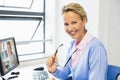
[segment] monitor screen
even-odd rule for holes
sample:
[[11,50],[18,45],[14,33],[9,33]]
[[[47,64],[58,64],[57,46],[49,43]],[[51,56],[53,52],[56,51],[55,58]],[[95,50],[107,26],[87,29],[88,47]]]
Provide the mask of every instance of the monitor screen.
[[16,45],[14,37],[9,37],[11,38],[1,39],[0,42],[0,71],[2,76],[3,76],[15,68],[19,65],[19,61],[17,52]]

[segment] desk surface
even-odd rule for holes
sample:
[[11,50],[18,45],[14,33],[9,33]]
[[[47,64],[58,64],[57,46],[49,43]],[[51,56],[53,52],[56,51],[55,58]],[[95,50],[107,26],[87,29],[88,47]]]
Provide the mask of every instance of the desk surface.
[[[19,67],[12,71],[16,71],[14,72],[19,71],[20,73],[17,78],[10,79],[13,80],[33,80],[33,77],[34,69],[38,67],[46,67],[42,65],[38,65],[40,66],[31,66],[23,67]],[[4,77],[10,77],[12,75],[10,73],[12,72],[10,72]],[[48,73],[49,76],[53,76],[51,75]],[[47,79],[47,80],[51,80],[49,79],[51,78]],[[46,68],[45,70],[47,71]],[[2,80],[1,78],[0,80]]]

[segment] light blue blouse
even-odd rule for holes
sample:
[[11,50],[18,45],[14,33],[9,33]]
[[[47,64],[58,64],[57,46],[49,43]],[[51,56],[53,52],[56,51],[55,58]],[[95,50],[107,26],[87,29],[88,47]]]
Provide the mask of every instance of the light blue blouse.
[[[59,79],[63,80],[67,80],[67,79],[69,76],[70,75],[72,76],[72,80],[107,80],[107,66],[108,68],[107,54],[104,46],[98,39],[94,37],[88,45],[86,49],[80,59],[80,60],[77,65],[73,68],[71,66],[71,59],[69,62],[66,66],[67,67],[61,68],[57,68],[56,72],[54,73],[52,74]],[[75,41],[73,40],[71,43],[71,45],[69,49],[68,48],[68,53],[66,57],[67,60],[70,56],[70,53],[72,49],[73,45]]]

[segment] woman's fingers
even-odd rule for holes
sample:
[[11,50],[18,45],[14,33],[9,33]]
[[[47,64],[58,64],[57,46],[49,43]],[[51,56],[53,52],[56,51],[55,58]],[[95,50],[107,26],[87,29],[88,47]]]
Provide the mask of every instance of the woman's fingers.
[[53,55],[49,57],[46,62],[47,67],[50,72],[55,72],[57,68],[57,64],[56,66],[57,61],[57,57],[54,55]]
[[50,67],[51,65],[52,67],[53,61],[52,57],[50,57],[48,58],[46,63],[48,64],[46,65]]

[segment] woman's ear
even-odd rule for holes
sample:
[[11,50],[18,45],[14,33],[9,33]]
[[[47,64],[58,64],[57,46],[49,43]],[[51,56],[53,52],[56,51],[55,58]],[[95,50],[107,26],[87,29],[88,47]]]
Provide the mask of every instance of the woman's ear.
[[85,26],[87,22],[87,18],[85,17],[83,17],[83,25]]

